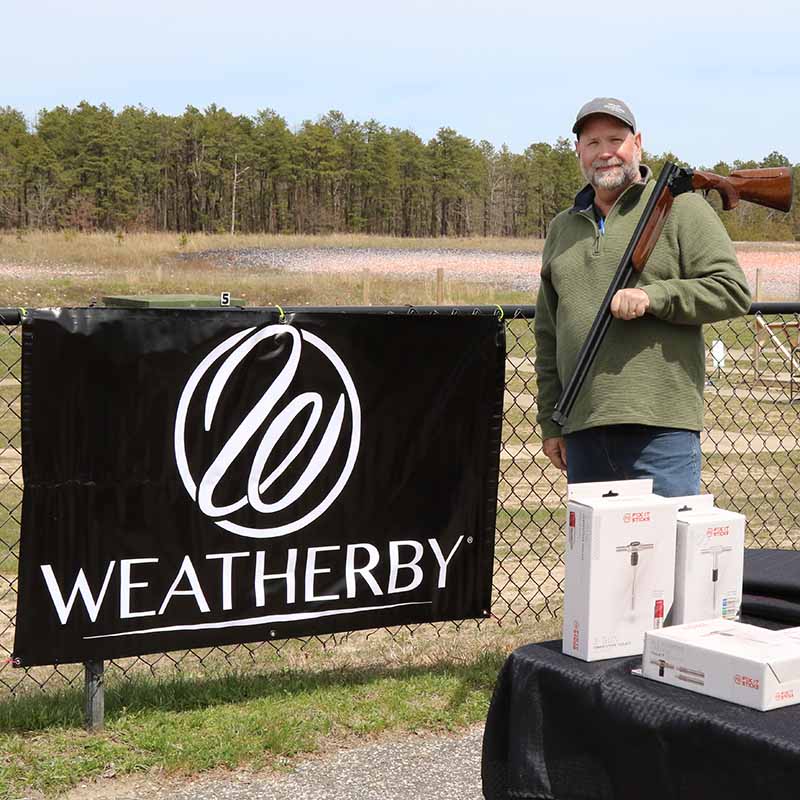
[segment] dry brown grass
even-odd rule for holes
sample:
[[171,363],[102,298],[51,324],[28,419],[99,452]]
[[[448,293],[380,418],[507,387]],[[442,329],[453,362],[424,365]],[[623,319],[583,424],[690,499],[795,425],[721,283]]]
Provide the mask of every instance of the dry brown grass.
[[[248,307],[281,306],[401,305],[432,305],[436,303],[436,277],[433,271],[429,279],[413,280],[376,274],[346,273],[326,274],[323,280],[315,273],[282,272],[260,268],[251,270],[214,266],[204,259],[175,261],[150,267],[129,268],[118,265],[83,271],[57,270],[47,265],[30,266],[3,274],[0,290],[0,307],[82,307],[94,302],[101,304],[102,298],[111,295],[152,294],[198,294],[215,296],[225,290],[244,300]],[[529,293],[498,289],[481,283],[471,283],[447,279],[444,283],[443,304],[448,305],[479,305],[499,303],[531,303],[533,299]]]
[[[127,270],[112,268],[89,274],[54,275],[46,268],[30,270],[18,275],[3,275],[0,291],[0,307],[82,307],[94,302],[101,304],[103,297],[114,295],[151,294],[198,294],[215,296],[225,290],[244,300],[247,307],[282,306],[405,305],[432,305],[436,303],[436,283],[434,274],[427,280],[408,280],[371,274],[368,278],[368,302],[365,303],[364,276],[357,274],[328,274],[323,279],[312,273],[284,273],[270,270],[250,271],[210,266],[206,261],[186,261],[152,269]],[[481,305],[499,303],[532,303],[530,293],[500,290],[484,284],[445,280],[443,301],[445,305]]]

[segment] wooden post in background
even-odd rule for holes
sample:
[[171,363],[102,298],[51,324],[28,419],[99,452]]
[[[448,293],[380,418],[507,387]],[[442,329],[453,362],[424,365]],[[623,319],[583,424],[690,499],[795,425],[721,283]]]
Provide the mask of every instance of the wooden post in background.
[[[754,323],[755,329],[755,336],[753,346],[753,364],[756,375],[760,373],[762,368],[761,363],[761,327],[756,319]],[[761,295],[761,268],[756,268],[754,301],[759,303]]]
[[362,272],[363,298],[363,305],[370,305],[370,271],[368,268],[364,268]]
[[438,266],[436,274],[436,305],[442,305],[444,300],[444,269]]

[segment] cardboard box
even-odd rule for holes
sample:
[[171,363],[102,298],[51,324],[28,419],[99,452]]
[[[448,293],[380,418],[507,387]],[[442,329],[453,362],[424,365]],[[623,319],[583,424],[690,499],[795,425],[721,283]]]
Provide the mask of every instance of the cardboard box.
[[680,624],[712,618],[736,619],[739,615],[742,598],[743,566],[746,519],[743,515],[725,510],[707,507],[691,511],[678,511],[677,522],[675,597],[670,624]]
[[566,527],[563,653],[588,661],[643,653],[644,631],[660,626],[671,609],[673,600],[676,528],[676,506],[673,501],[652,494],[652,481],[647,480],[576,484],[569,485]]
[[704,620],[646,633],[642,672],[645,677],[760,710],[767,710],[795,704],[800,700],[800,641],[784,635],[784,631],[773,631],[728,620]]

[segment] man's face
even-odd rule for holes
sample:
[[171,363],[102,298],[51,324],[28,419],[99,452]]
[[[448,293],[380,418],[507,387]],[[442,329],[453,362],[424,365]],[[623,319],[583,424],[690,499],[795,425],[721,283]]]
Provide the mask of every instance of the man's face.
[[589,117],[582,126],[576,145],[576,150],[579,157],[581,170],[586,180],[596,188],[611,191],[619,190],[640,179],[641,137],[640,133],[635,134],[625,124],[610,116],[600,114]]

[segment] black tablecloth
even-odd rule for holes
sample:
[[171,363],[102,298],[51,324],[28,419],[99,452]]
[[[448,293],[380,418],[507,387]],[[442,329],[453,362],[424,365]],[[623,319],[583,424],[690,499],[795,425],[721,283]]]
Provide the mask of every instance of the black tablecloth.
[[769,549],[746,549],[744,556],[744,592],[755,595],[780,598],[800,602],[800,551]]
[[744,561],[744,579],[742,605],[742,613],[781,621],[794,626],[800,626],[800,552],[786,550],[764,549],[745,550]]
[[800,705],[764,713],[631,675],[630,670],[640,664],[640,656],[587,663],[561,654],[561,641],[526,645],[509,656],[498,678],[485,729],[482,761],[483,789],[486,800],[534,799],[543,800],[795,800],[800,799]]

